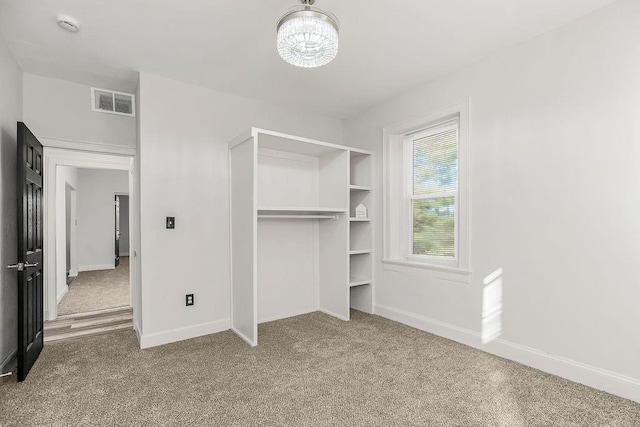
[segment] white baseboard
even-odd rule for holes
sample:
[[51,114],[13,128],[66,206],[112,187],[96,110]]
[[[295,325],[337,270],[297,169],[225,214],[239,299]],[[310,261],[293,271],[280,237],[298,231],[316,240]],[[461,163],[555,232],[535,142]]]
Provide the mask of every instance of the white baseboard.
[[610,393],[633,401],[640,402],[640,380],[562,357],[546,353],[537,349],[513,343],[499,338],[487,344],[482,344],[480,333],[391,307],[380,305],[375,305],[375,314],[407,325],[481,350],[540,370],[548,373]]
[[78,275],[79,271],[79,269],[77,268],[71,268],[69,272],[69,277],[76,277]]
[[115,267],[113,263],[109,264],[103,264],[91,265],[79,266],[78,270],[79,272],[90,271],[107,270],[114,269]]
[[17,355],[17,347],[16,347],[4,358],[0,364],[0,374],[3,374],[9,372],[10,368],[13,364]]
[[209,322],[181,328],[149,334],[142,334],[139,339],[141,348],[143,349],[175,342],[220,332],[225,331],[230,329],[230,319],[223,319],[217,321]]
[[122,252],[118,255],[125,257],[128,257],[129,255],[129,253],[127,252]]
[[260,319],[258,320],[258,324],[266,323],[270,322],[284,319],[298,316],[315,312],[318,309],[312,308],[308,310],[297,311],[279,315],[272,316],[268,318],[264,319]]
[[344,321],[349,321],[350,319],[332,312],[321,308],[317,310],[319,311],[330,316],[337,318]]
[[67,293],[69,289],[68,285],[65,284],[65,285],[62,291],[57,297],[57,304],[61,304],[60,303],[63,298]]

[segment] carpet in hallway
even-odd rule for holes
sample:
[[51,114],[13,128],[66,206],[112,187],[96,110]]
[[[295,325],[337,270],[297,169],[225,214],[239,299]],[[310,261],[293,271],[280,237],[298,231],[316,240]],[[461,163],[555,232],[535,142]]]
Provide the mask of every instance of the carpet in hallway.
[[58,315],[64,315],[96,311],[110,308],[130,306],[129,271],[129,257],[121,257],[119,265],[116,269],[80,272],[77,277],[71,284],[67,293],[61,301],[58,307]]

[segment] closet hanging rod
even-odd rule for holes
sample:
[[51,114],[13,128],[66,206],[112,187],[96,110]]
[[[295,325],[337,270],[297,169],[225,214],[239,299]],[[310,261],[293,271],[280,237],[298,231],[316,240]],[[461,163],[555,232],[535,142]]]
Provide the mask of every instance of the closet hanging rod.
[[259,219],[263,218],[264,219],[331,219],[336,220],[338,215],[258,215],[257,218]]

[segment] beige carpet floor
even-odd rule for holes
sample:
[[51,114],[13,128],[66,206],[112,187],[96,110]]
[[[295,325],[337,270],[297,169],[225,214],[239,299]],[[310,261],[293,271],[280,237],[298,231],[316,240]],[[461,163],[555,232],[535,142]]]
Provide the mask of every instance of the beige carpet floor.
[[353,321],[346,323],[319,313],[314,313],[260,325],[260,345],[252,349],[230,331],[145,350],[138,350],[134,332],[128,331],[48,344],[26,381],[22,384],[10,383],[0,386],[0,424],[10,426],[137,425],[154,426],[535,426],[593,425],[640,426],[640,405],[479,351],[379,317],[353,312]]
[[77,277],[71,284],[67,293],[60,302],[58,306],[58,315],[64,315],[96,311],[110,308],[130,306],[129,271],[129,257],[121,257],[119,266],[111,270],[104,270],[80,272]]

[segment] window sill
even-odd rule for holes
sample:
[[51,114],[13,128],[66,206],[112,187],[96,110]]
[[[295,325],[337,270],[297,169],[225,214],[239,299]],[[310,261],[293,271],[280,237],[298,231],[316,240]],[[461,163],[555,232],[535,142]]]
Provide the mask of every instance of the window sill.
[[421,263],[412,261],[388,259],[383,259],[382,262],[385,270],[405,273],[416,274],[425,277],[433,278],[461,283],[469,284],[470,282],[471,271],[458,268]]

